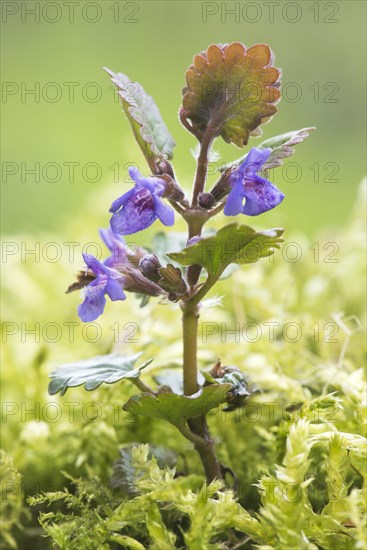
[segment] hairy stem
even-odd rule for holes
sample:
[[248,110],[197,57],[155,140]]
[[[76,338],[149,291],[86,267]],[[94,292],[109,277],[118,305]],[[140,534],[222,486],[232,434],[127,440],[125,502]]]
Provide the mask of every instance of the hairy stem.
[[198,159],[197,167],[196,172],[192,200],[192,208],[196,207],[199,194],[203,192],[205,184],[208,164],[208,156],[209,152],[213,139],[213,130],[209,124],[201,142],[200,153]]
[[[189,239],[196,236],[200,236],[203,225],[205,222],[205,220],[198,218],[191,218],[188,224],[189,234]],[[201,265],[192,265],[188,267],[187,276],[187,280],[189,284],[190,288],[194,288],[198,281],[200,276],[201,270]]]
[[210,217],[212,217],[216,215],[222,211],[224,209],[225,203],[219,203],[218,205],[209,212]]
[[155,391],[148,385],[139,378],[134,378],[136,379],[131,379],[131,382],[138,388],[143,392],[146,393],[156,394],[157,392]]
[[[213,441],[210,439],[208,430],[204,418],[200,419],[192,419],[190,422],[190,427],[182,426],[180,430],[183,436],[194,444],[196,450],[199,454],[204,468],[207,479],[209,483],[215,479],[222,479],[223,475],[221,466],[215,454]],[[204,428],[204,437],[195,433],[195,425],[200,423]],[[203,420],[205,424],[202,424]]]
[[[185,395],[192,395],[198,391],[197,370],[197,343],[198,321],[199,316],[197,304],[186,303],[183,307],[183,367],[184,389]],[[193,442],[198,453],[199,453],[207,478],[209,482],[217,478],[222,478],[222,474],[220,464],[215,454],[213,441],[210,437],[205,418],[205,413],[202,416],[189,420],[189,427],[182,431],[183,435]]]
[[[172,207],[182,216],[185,214],[186,210],[185,208],[184,208],[179,204],[175,201],[169,199],[169,202]],[[190,205],[185,205],[188,206]]]
[[192,395],[198,391],[197,374],[197,338],[198,320],[199,314],[196,306],[185,305],[183,309],[183,316],[182,320],[183,324],[183,365],[184,391],[185,395]]
[[[215,454],[213,441],[210,439],[204,417],[203,418],[193,419],[189,422],[189,427],[185,425],[180,428],[182,435],[187,439],[194,443],[195,449],[199,453],[206,475],[208,482],[212,482],[215,479],[221,479],[223,476],[221,466]],[[203,434],[199,435],[196,432],[200,425],[203,429],[204,427]]]
[[[214,138],[214,134],[213,127],[209,124],[204,134],[201,144],[196,171],[191,205],[192,209],[196,208],[198,203],[198,197],[204,190],[207,172],[209,151]],[[201,267],[197,265],[193,265],[188,268],[188,281],[191,288],[194,287],[199,279],[201,271]],[[205,221],[203,221],[197,225],[194,219],[189,221],[189,238],[196,236],[200,236],[201,234],[202,227]]]
[[212,482],[215,479],[222,479],[223,475],[220,463],[218,460],[215,452],[214,443],[210,436],[204,413],[201,417],[191,419],[188,424],[191,432],[194,433],[199,434],[200,438],[195,444],[195,450],[199,453],[206,475],[208,482]]
[[212,287],[218,279],[213,279],[209,276],[202,286],[194,295],[189,302],[192,306],[196,305],[197,304],[202,300]]
[[[183,372],[184,394],[188,396],[192,395],[198,391],[197,368],[197,344],[199,309],[200,297],[195,300],[195,294],[193,298],[182,306],[183,315],[182,319],[183,327]],[[188,224],[189,238],[201,235],[202,228],[206,220],[198,207],[198,197],[204,190],[207,172],[209,151],[215,135],[215,123],[209,123],[202,139],[195,177],[191,208],[191,217],[187,219]],[[182,433],[194,443],[196,449],[200,456],[209,483],[217,478],[222,479],[221,467],[215,453],[213,441],[210,436],[207,425],[205,413],[198,417],[190,420]],[[193,290],[200,276],[201,266],[192,264],[188,269],[187,278],[190,286]]]
[[206,440],[192,431],[190,429],[187,425],[182,425],[179,429],[181,433],[185,438],[194,443],[195,446],[205,446],[206,444]]

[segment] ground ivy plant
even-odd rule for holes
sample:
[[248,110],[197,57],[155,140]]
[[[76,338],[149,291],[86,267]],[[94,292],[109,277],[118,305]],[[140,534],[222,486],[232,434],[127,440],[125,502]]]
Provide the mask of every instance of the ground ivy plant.
[[[139,84],[131,82],[126,75],[106,69],[120,96],[123,110],[131,126],[135,138],[147,162],[146,170],[142,173],[134,166],[128,171],[134,185],[114,201],[110,208],[110,228],[100,230],[100,235],[110,252],[109,258],[101,261],[89,254],[84,254],[86,270],[81,272],[68,291],[83,289],[84,300],[77,310],[82,322],[92,322],[103,314],[107,296],[113,301],[125,301],[127,291],[142,296],[143,304],[151,297],[179,304],[181,313],[183,358],[182,363],[183,394],[175,393],[167,383],[152,389],[140,376],[152,359],[142,361],[139,354],[130,357],[112,353],[58,367],[51,375],[49,393],[62,395],[71,387],[84,385],[86,390],[94,390],[103,383],[112,384],[125,379],[135,384],[141,393],[130,398],[122,408],[133,416],[146,416],[171,423],[194,445],[201,458],[208,481],[223,479],[228,470],[218,460],[206,420],[207,412],[223,403],[227,412],[242,406],[250,392],[244,375],[239,368],[222,366],[220,360],[209,372],[203,371],[199,379],[197,356],[197,337],[200,308],[203,300],[231,265],[253,263],[272,254],[282,241],[283,229],[257,230],[242,222],[244,216],[255,217],[274,208],[283,201],[284,195],[269,179],[270,170],[280,166],[284,158],[294,154],[293,146],[308,136],[310,128],[293,131],[269,139],[250,149],[236,162],[225,165],[218,171],[218,180],[210,190],[206,188],[207,171],[213,142],[217,137],[240,148],[247,146],[251,137],[262,135],[260,127],[277,112],[276,105],[280,99],[280,71],[272,65],[272,52],[265,43],[247,48],[238,41],[230,44],[210,45],[207,50],[195,55],[192,66],[188,67],[179,116],[181,123],[199,142],[196,157],[197,163],[191,197],[187,196],[180,185],[171,162],[175,142],[168,130],[154,101]],[[139,247],[132,252],[126,245],[123,237],[145,230],[157,221],[170,228],[175,224],[175,213],[186,221],[187,229],[183,246],[162,251],[162,241],[158,250]],[[204,229],[206,223],[222,211],[225,216],[239,216],[239,222],[230,223],[207,234]]]

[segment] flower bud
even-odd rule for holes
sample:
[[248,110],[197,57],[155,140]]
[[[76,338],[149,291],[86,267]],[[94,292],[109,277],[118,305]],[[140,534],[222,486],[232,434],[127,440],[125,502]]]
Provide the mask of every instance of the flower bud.
[[153,281],[142,274],[140,270],[132,268],[131,266],[125,265],[123,270],[124,284],[124,288],[125,290],[148,296],[157,296],[163,293],[162,288]]
[[167,266],[159,269],[159,273],[161,277],[158,283],[165,291],[169,293],[173,293],[176,295],[180,295],[184,294],[187,290],[187,286],[185,281],[183,278],[181,270],[171,264],[167,264]]
[[165,159],[159,159],[161,160],[155,162],[157,170],[156,174],[163,175],[168,174],[174,181],[175,177],[172,165],[171,166],[170,162]]
[[212,194],[207,192],[204,192],[199,195],[198,199],[198,203],[200,207],[206,210],[208,210],[212,208],[215,204],[215,200]]
[[173,302],[177,302],[179,298],[179,297],[176,293],[172,292],[171,291],[168,295],[168,300]]
[[161,276],[158,270],[162,267],[160,262],[158,258],[155,254],[147,254],[140,260],[139,267],[144,276],[150,280],[156,282],[160,280]]
[[229,182],[229,177],[232,171],[232,168],[229,168],[223,172],[218,182],[214,186],[211,190],[211,193],[214,198],[215,202],[218,202],[228,195],[231,189]]
[[163,174],[165,175],[159,176],[164,180],[165,186],[164,197],[172,200],[178,202],[182,201],[185,197],[185,193],[176,181],[168,174]]

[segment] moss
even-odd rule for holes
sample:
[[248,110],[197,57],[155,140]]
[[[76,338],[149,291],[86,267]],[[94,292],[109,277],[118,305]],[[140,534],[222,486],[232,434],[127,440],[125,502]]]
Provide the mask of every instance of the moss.
[[[4,273],[4,315],[20,329],[15,335],[4,334],[3,412],[4,482],[23,488],[15,494],[6,493],[4,500],[4,547],[33,548],[152,548],[254,548],[361,549],[365,548],[366,403],[363,365],[365,313],[361,294],[364,256],[361,242],[364,220],[357,207],[349,224],[336,234],[320,236],[320,251],[326,241],[339,243],[338,263],[315,262],[306,236],[289,236],[286,241],[300,241],[304,255],[297,264],[284,261],[279,252],[273,263],[265,261],[234,272],[231,279],[221,281],[216,293],[223,296],[222,305],[201,310],[200,366],[212,366],[220,356],[223,364],[238,366],[258,389],[244,408],[231,412],[216,410],[208,416],[221,461],[236,473],[235,481],[227,474],[227,488],[205,485],[201,466],[192,447],[171,425],[148,419],[128,423],[121,407],[136,391],[128,381],[88,393],[77,387],[62,398],[47,396],[48,374],[56,364],[121,349],[130,354],[144,349],[155,360],[147,370],[147,380],[169,366],[181,364],[180,326],[173,306],[156,308],[153,300],[142,310],[132,298],[123,303],[121,328],[133,318],[138,327],[137,342],[113,343],[116,310],[110,307],[100,324],[101,338],[95,342],[81,336],[81,325],[76,326],[76,338],[72,342],[64,324],[76,321],[74,309],[79,297],[67,297],[68,302],[59,299],[71,273],[68,261],[53,264],[27,263],[27,270],[18,257],[11,258],[11,277]],[[134,470],[136,492],[131,495],[110,487],[109,482],[121,445],[135,443]],[[22,343],[20,323],[32,326],[35,307],[41,327],[56,320],[62,329],[61,339],[54,343],[29,336]],[[177,472],[148,456],[146,447],[135,447],[146,442],[175,451]],[[243,336],[243,327],[252,322],[263,330],[257,342]],[[303,331],[297,342],[284,336],[284,325],[295,322]],[[204,339],[206,323],[216,323],[217,333]],[[274,338],[269,338],[269,325],[275,321]],[[240,325],[240,335],[224,333],[235,328]],[[67,228],[61,242],[68,241]]]

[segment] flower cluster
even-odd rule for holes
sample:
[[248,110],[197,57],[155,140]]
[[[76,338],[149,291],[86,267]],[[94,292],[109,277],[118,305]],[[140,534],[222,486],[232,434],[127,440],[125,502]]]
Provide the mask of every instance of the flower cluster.
[[100,262],[98,259],[91,255],[84,253],[83,256],[87,267],[92,271],[96,278],[86,286],[84,291],[85,297],[83,303],[79,306],[78,311],[79,316],[82,321],[87,322],[94,321],[97,317],[103,313],[106,301],[105,295],[107,294],[112,301],[121,300],[125,300],[126,296],[123,290],[123,278],[117,270],[109,268],[105,263]]
[[[134,187],[114,201],[110,209],[112,216],[109,229],[100,230],[101,237],[112,254],[102,262],[87,253],[83,255],[87,267],[84,278],[79,276],[78,282],[70,287],[68,291],[83,287],[84,300],[77,310],[82,321],[89,322],[94,320],[103,313],[106,302],[106,295],[113,301],[126,299],[124,289],[148,295],[160,295],[164,290],[156,284],[160,278],[157,270],[155,281],[145,275],[143,267],[147,265],[147,261],[140,262],[148,252],[142,250],[131,257],[122,236],[136,233],[150,227],[158,218],[165,226],[172,226],[174,222],[174,209],[163,202],[163,198],[169,198],[166,181],[163,177],[144,177],[135,167],[131,167],[128,172],[134,183]],[[237,168],[232,169],[227,179],[223,184],[227,189],[224,203],[224,215],[233,216],[241,213],[250,216],[255,216],[274,208],[283,200],[284,196],[272,183],[258,174],[263,168],[271,154],[271,149],[261,149],[253,148]],[[200,237],[194,237],[188,242],[191,244]]]
[[87,268],[78,274],[77,281],[70,286],[67,292],[72,292],[81,288],[84,295],[84,300],[78,309],[79,318],[85,322],[92,322],[103,313],[106,302],[106,294],[113,301],[126,299],[125,291],[129,291],[146,296],[158,296],[164,293],[163,289],[145,276],[139,266],[148,255],[146,250],[141,248],[131,251],[121,236],[113,233],[112,228],[100,229],[100,235],[110,252],[110,256],[102,262],[90,254],[82,254]]
[[[184,128],[198,139],[198,148],[194,155],[197,162],[191,200],[187,198],[177,179],[171,161],[175,143],[152,97],[148,95],[139,83],[132,97],[126,86],[131,82],[127,75],[106,70],[117,89],[123,110],[130,124],[137,143],[147,163],[149,174],[144,176],[134,165],[127,170],[134,186],[113,201],[111,209],[110,229],[99,232],[111,255],[103,262],[84,254],[87,269],[83,278],[79,273],[77,282],[69,287],[69,291],[84,287],[84,301],[78,309],[81,320],[91,320],[102,313],[108,295],[111,300],[124,300],[126,290],[145,296],[162,296],[169,300],[179,301],[182,307],[198,293],[200,300],[215,281],[206,270],[209,278],[202,289],[200,277],[204,264],[191,252],[192,264],[187,264],[186,249],[201,240],[204,226],[212,217],[221,212],[226,216],[258,216],[278,206],[285,196],[268,178],[270,168],[280,166],[285,158],[293,154],[293,147],[308,137],[310,128],[292,131],[272,138],[251,149],[238,161],[224,167],[218,180],[210,191],[205,188],[214,139],[221,138],[226,142],[243,148],[254,135],[261,135],[260,126],[271,119],[277,111],[276,105],[280,98],[280,70],[272,65],[274,59],[271,49],[265,44],[257,44],[248,48],[238,41],[228,44],[213,44],[196,56],[186,73],[186,85],[182,90],[182,104],[179,110],[179,118]],[[151,227],[158,219],[164,226],[173,227],[175,220],[175,211],[185,220],[188,230],[182,263],[161,265],[162,256],[157,257],[152,250],[140,250],[130,254],[122,237],[132,235]],[[259,91],[255,99],[248,96],[249,84]],[[228,232],[228,239],[233,240],[233,233]]]

